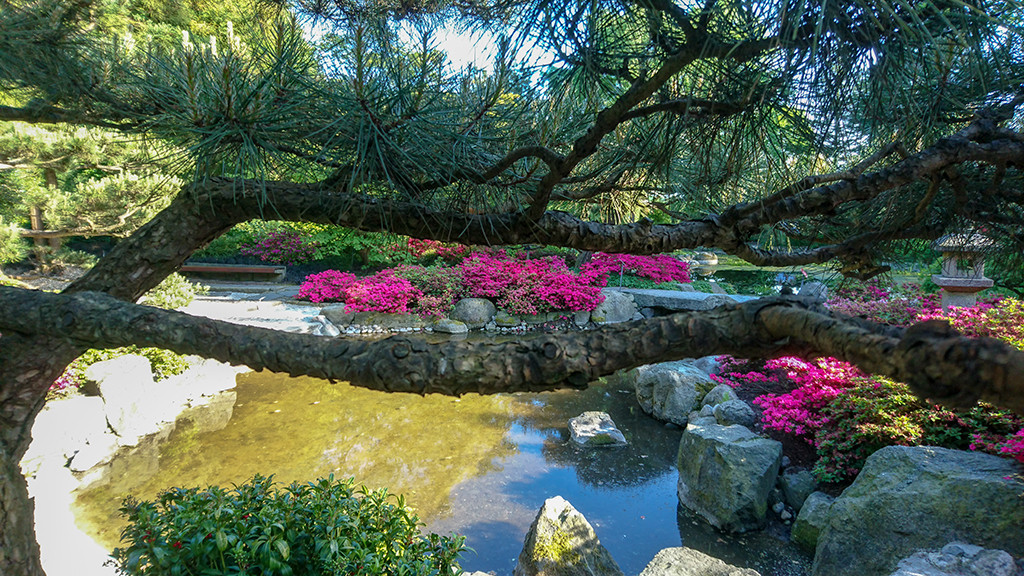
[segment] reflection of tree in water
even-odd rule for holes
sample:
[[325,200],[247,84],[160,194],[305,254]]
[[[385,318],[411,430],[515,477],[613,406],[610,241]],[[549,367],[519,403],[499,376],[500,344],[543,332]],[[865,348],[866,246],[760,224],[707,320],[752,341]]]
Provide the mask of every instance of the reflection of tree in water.
[[[636,401],[633,385],[616,374],[593,384],[584,392],[564,391],[545,394],[543,403],[532,402],[530,397],[518,397],[527,406],[527,412],[520,422],[524,427],[537,430],[548,438],[543,447],[543,455],[548,462],[563,467],[574,467],[580,483],[596,486],[636,486],[676,469],[676,458],[681,430],[669,428],[643,412]],[[630,446],[603,448],[581,448],[571,442],[568,431],[568,420],[583,412],[595,410],[607,412],[628,440]]]
[[308,378],[291,378],[271,373],[249,374],[241,378],[233,416],[221,430],[208,431],[196,426],[181,426],[163,443],[139,448],[134,456],[116,459],[113,465],[121,471],[113,483],[85,491],[78,499],[78,520],[107,545],[114,545],[122,522],[116,513],[122,499],[129,494],[145,500],[172,486],[229,486],[249,480],[254,474],[274,475],[278,483],[305,482],[332,474],[338,477],[352,477],[372,488],[387,487],[393,493],[402,494],[421,517],[447,514],[451,488],[466,479],[492,471],[518,448],[505,437],[514,403],[508,396],[467,395],[460,399],[436,395],[389,394]]

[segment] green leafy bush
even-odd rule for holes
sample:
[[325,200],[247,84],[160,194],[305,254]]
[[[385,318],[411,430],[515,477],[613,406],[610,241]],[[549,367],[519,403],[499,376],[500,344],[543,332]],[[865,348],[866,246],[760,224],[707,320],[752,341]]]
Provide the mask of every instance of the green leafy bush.
[[183,276],[173,272],[159,284],[144,295],[142,303],[152,306],[168,309],[176,309],[190,304],[196,295],[205,293],[207,288],[190,282]]
[[162,576],[231,574],[269,576],[365,575],[438,575],[461,574],[456,559],[464,549],[464,537],[420,533],[418,518],[406,507],[402,497],[355,485],[353,479],[335,480],[333,476],[305,484],[293,484],[279,491],[270,478],[258,476],[233,490],[219,488],[173,488],[161,494],[155,502],[126,499],[120,512],[130,521],[120,537],[125,546],[116,548],[112,556],[120,573],[129,575]]

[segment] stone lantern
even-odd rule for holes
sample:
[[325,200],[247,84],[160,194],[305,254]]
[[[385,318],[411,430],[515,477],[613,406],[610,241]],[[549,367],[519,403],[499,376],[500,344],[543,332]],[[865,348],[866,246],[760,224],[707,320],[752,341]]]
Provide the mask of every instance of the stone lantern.
[[952,306],[961,307],[975,306],[977,302],[977,292],[993,286],[993,280],[984,277],[984,250],[994,245],[992,240],[980,234],[973,233],[969,234],[951,234],[941,237],[933,243],[933,249],[942,252],[942,270],[940,274],[932,275],[932,281],[941,288],[941,303],[943,308],[947,309]]

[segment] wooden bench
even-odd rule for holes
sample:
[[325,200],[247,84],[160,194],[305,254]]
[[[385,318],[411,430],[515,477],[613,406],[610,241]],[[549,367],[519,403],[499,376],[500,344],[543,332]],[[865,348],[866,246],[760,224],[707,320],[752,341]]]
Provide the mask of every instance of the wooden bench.
[[208,263],[187,263],[181,266],[179,272],[190,277],[212,279],[217,278],[235,280],[259,280],[279,282],[285,279],[287,269],[285,266],[275,265],[255,265]]

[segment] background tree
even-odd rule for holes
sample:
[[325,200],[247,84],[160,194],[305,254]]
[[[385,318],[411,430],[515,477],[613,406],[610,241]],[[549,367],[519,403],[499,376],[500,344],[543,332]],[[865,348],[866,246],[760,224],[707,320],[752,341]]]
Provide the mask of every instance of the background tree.
[[[6,574],[39,574],[30,505],[17,465],[50,383],[80,351],[135,343],[290,373],[344,379],[378,390],[449,394],[580,387],[597,376],[637,364],[716,353],[832,355],[907,382],[922,396],[956,404],[984,399],[1024,413],[1024,354],[992,340],[970,340],[934,323],[898,330],[843,317],[800,300],[772,299],[513,343],[431,343],[403,335],[375,342],[274,333],[132,304],[198,249],[240,221],[269,217],[476,244],[536,243],[610,252],[652,253],[713,246],[758,264],[830,263],[850,276],[869,277],[885,270],[883,258],[903,241],[986,226],[1003,253],[1020,253],[1021,172],[1024,156],[1018,107],[1024,101],[1019,4],[1012,1],[864,2],[597,0],[539,0],[486,3],[306,1],[263,5],[252,28],[237,26],[214,41],[195,35],[143,47],[102,31],[105,3],[0,0],[0,84],[15,104],[0,107],[0,120],[90,125],[155,140],[182,151],[184,186],[167,206],[60,295],[0,287],[0,569]],[[452,71],[439,56],[430,31],[445,21],[493,29],[503,36],[492,71]],[[530,45],[554,54],[554,63],[540,70],[522,62]],[[330,33],[313,45],[302,38],[299,17]],[[760,240],[794,238],[793,251]]]

